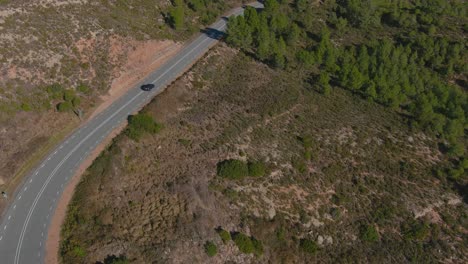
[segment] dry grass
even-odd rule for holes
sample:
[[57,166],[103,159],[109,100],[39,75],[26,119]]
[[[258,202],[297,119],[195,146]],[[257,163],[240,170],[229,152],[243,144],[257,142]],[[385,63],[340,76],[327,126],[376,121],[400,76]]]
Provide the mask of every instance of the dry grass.
[[[222,45],[212,51],[189,72],[144,109],[166,126],[159,135],[147,136],[137,143],[122,135],[86,174],[78,189],[62,234],[62,255],[65,262],[81,261],[88,262],[102,261],[106,256],[124,254],[133,262],[206,263],[208,259],[203,247],[206,241],[214,241],[218,246],[218,255],[208,261],[216,263],[233,262],[281,262],[296,263],[325,262],[334,263],[345,260],[361,259],[367,262],[443,261],[450,257],[462,262],[467,257],[463,244],[463,224],[466,219],[466,205],[452,189],[448,181],[436,179],[431,170],[448,162],[437,148],[437,140],[407,128],[404,118],[375,104],[364,101],[342,90],[334,90],[328,98],[311,91],[300,75],[272,70]],[[216,163],[229,158],[264,160],[268,167],[268,175],[262,178],[249,178],[239,181],[230,181],[216,176]],[[241,254],[231,242],[224,246],[216,232],[217,227],[254,236],[264,243],[265,253],[260,257]],[[314,256],[308,255],[298,248],[301,238],[314,239],[321,249]],[[370,243],[362,239],[362,227],[370,224],[377,226],[379,240]],[[312,139],[306,149],[300,139],[307,136]],[[85,257],[73,253],[75,248],[84,249]]]

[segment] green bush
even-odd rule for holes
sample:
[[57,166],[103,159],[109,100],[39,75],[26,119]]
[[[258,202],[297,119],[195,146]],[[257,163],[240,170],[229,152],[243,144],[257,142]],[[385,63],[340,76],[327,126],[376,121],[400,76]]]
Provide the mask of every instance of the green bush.
[[379,236],[379,235],[374,225],[366,225],[361,228],[361,232],[360,234],[361,240],[370,242],[374,242],[378,240]]
[[70,102],[72,102],[72,101],[76,96],[74,91],[72,90],[65,90],[63,93],[63,100]]
[[81,84],[77,86],[76,89],[80,92],[87,95],[90,94],[91,90],[87,85]]
[[241,179],[249,175],[249,169],[247,163],[243,162],[244,161],[233,159],[229,159],[218,163],[217,168],[217,175],[224,178],[233,179]]
[[256,239],[252,239],[252,241],[254,249],[254,254],[257,256],[261,256],[262,254],[263,256],[264,250],[262,242]]
[[225,230],[222,229],[218,231],[218,233],[224,244],[226,244],[232,239],[230,233]]
[[317,243],[314,241],[307,239],[301,239],[300,244],[301,249],[305,251],[307,253],[311,254],[315,254],[318,250],[319,249]]
[[207,241],[204,246],[205,251],[208,256],[212,257],[216,255],[217,253],[217,247],[213,242],[209,241]]
[[63,94],[64,88],[59,84],[54,84],[47,86],[45,89],[49,95],[52,99],[59,99]]
[[79,106],[81,102],[81,99],[78,97],[74,97],[71,102],[73,106],[74,108],[75,106],[75,108]]
[[27,103],[22,103],[21,106],[20,105],[22,111],[31,111],[32,109],[32,107]]
[[424,240],[428,236],[430,232],[430,228],[428,224],[423,222],[413,220],[413,221],[404,224],[402,228],[402,233],[405,239],[410,240]]
[[254,243],[253,243],[251,238],[246,235],[242,233],[238,233],[234,235],[233,240],[238,248],[242,253],[249,254],[254,252],[255,250]]
[[62,102],[57,105],[57,110],[60,112],[67,112],[72,110],[73,108],[72,103],[67,101],[63,102]]
[[86,250],[79,246],[75,246],[73,249],[73,254],[78,257],[82,258],[86,256]]
[[149,133],[153,134],[157,133],[161,130],[162,126],[156,122],[154,120],[149,114],[145,113],[140,113],[136,115],[134,115],[129,117],[128,121],[129,123],[128,127],[126,131],[126,135],[130,138],[137,141],[142,137],[144,133]]
[[265,175],[266,171],[266,167],[264,163],[260,161],[250,161],[249,163],[248,161],[248,166],[249,176],[256,177],[261,177]]

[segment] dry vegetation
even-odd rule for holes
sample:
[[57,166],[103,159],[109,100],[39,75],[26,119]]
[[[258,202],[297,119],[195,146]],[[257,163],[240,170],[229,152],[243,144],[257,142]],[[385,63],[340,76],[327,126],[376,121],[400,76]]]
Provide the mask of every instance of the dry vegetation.
[[[365,101],[341,89],[333,89],[328,97],[317,93],[301,74],[272,69],[222,45],[213,50],[191,70],[143,110],[165,126],[158,134],[147,134],[135,142],[122,133],[86,173],[75,194],[62,233],[61,257],[64,263],[92,263],[105,260],[107,256],[125,256],[130,263],[260,263],[361,262],[378,263],[433,262],[462,263],[467,261],[467,209],[462,190],[444,177],[436,177],[433,169],[445,167],[449,162],[438,146],[438,140],[406,125],[406,118],[374,103]],[[227,159],[262,161],[267,167],[265,176],[231,180],[216,175],[217,164]],[[238,232],[253,237],[254,254],[243,254],[238,248],[248,251],[245,240]],[[235,241],[230,241],[226,233],[221,237],[220,229],[229,231]]]
[[[0,190],[14,191],[14,187],[21,180],[20,176],[26,172],[53,146],[65,135],[81,122],[75,114],[77,109],[83,110],[85,114],[89,114],[105,101],[120,95],[179,49],[182,41],[186,40],[202,27],[198,12],[192,10],[185,6],[184,26],[176,31],[166,22],[168,12],[172,7],[170,1],[156,1],[140,0],[118,1],[111,0],[101,1],[77,0],[59,1],[55,0],[7,1],[0,1],[0,161]],[[239,1],[226,1],[221,10],[214,11],[215,17]],[[76,101],[68,100],[62,105],[66,91],[72,93]],[[5,205],[3,199],[0,203],[0,213]]]

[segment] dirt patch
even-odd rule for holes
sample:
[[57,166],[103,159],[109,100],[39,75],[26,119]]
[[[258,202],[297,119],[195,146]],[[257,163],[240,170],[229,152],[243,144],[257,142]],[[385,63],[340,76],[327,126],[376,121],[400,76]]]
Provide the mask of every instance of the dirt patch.
[[123,65],[115,69],[113,74],[116,78],[111,82],[111,87],[106,95],[101,96],[101,103],[94,112],[92,116],[100,112],[109,106],[114,101],[136,85],[140,81],[149,74],[159,67],[175,54],[182,48],[182,44],[171,41],[159,41],[153,40],[144,42],[140,41],[132,40],[114,36],[111,38],[110,57],[112,61],[118,61],[119,56],[125,55],[126,59]]

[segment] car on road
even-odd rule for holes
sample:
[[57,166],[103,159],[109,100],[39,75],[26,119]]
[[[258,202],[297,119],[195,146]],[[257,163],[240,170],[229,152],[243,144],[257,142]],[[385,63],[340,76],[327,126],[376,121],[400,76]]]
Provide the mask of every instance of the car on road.
[[145,91],[150,91],[156,86],[153,84],[145,84],[141,86],[141,89]]

